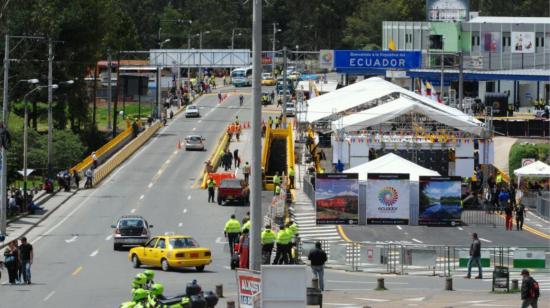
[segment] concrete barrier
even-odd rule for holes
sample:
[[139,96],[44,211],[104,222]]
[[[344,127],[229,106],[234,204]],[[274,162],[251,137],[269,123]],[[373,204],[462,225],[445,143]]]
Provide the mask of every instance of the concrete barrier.
[[162,127],[162,122],[156,122],[139,135],[115,154],[107,161],[95,169],[93,181],[93,186],[95,186],[99,183],[106,177],[116,168],[122,163],[146,142],[151,138],[156,131]]
[[[224,151],[228,147],[229,143],[229,138],[228,134],[224,132],[222,136],[220,138],[218,144],[215,149],[212,153],[209,160],[214,169],[215,170],[216,170],[220,162],[220,152]],[[205,189],[206,187],[206,183],[208,179],[208,170],[207,172],[206,167],[205,165],[205,169],[203,172],[203,179],[201,185],[201,189]]]

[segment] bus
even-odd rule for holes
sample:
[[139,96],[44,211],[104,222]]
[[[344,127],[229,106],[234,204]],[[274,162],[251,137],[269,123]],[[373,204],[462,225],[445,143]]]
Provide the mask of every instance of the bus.
[[231,73],[231,80],[232,84],[236,87],[241,86],[252,86],[252,66],[247,67],[239,68],[234,69]]

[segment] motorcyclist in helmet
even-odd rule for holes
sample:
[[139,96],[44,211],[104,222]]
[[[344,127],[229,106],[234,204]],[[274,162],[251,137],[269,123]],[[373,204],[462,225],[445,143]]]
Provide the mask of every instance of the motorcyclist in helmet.
[[[181,297],[176,297],[169,299],[166,298],[163,294],[164,289],[163,285],[159,283],[154,283],[151,287],[148,299],[148,303],[150,307],[176,308],[188,308],[190,303],[189,298],[186,296]],[[163,303],[163,301],[167,301],[167,300],[171,303]]]
[[134,291],[138,289],[144,289],[146,285],[147,282],[147,278],[145,274],[141,273],[140,273],[136,275],[132,281],[132,291]]
[[132,291],[132,301],[123,303],[120,306],[120,308],[146,308],[147,306],[147,301],[149,294],[150,293],[146,290],[141,288],[138,288]]
[[145,289],[149,289],[150,290],[152,285],[154,284],[154,271],[148,269],[143,272],[143,273],[146,277]]

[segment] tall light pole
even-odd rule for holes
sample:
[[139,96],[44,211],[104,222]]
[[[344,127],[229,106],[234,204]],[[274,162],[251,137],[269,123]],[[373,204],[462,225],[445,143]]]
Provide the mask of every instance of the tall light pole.
[[52,87],[53,81],[53,58],[54,60],[53,51],[53,42],[51,37],[48,42],[48,124],[47,147],[47,178],[52,179],[52,169],[53,143],[53,113],[52,109],[53,99],[53,91]]
[[261,120],[261,105],[260,101],[261,89],[261,72],[262,28],[262,0],[253,0],[253,18],[252,35],[253,61],[252,106],[251,110],[252,114],[252,143],[251,188],[250,192],[251,198],[250,209],[251,213],[250,246],[250,269],[255,270],[260,270],[261,258],[260,234],[262,219],[262,204],[261,193],[262,189],[261,174],[261,130],[260,126]]
[[[23,185],[24,205],[24,209],[27,210],[28,200],[27,186],[28,174],[27,162],[28,152],[28,110],[27,97],[32,93],[44,88],[57,88],[57,85],[51,84],[53,85],[40,86],[36,87],[30,91],[25,94],[23,98],[24,106],[24,128],[23,135],[24,133],[23,140],[23,174],[24,180]],[[29,83],[35,84],[39,81],[36,79],[31,79]]]
[[240,36],[242,36],[242,32],[240,32],[236,34],[235,31],[236,30],[238,30],[238,28],[234,28],[232,31],[231,44],[231,48],[233,51],[234,47],[234,43],[235,35]]
[[278,23],[274,22],[273,25],[273,31],[272,50],[272,73],[276,72],[275,71],[275,59],[276,41],[276,34],[277,32],[281,32],[282,30],[277,28]]
[[159,43],[159,49],[162,49],[163,45],[170,42],[171,40],[172,39],[168,38],[163,41]]

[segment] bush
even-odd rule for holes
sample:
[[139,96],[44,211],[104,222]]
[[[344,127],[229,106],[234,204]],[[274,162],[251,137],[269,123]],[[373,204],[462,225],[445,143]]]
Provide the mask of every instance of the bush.
[[550,145],[546,143],[542,144],[522,143],[515,143],[512,147],[510,151],[509,158],[509,165],[510,175],[513,175],[513,171],[517,169],[521,168],[521,163],[522,159],[527,158],[534,158],[537,160],[545,161],[549,159]]

